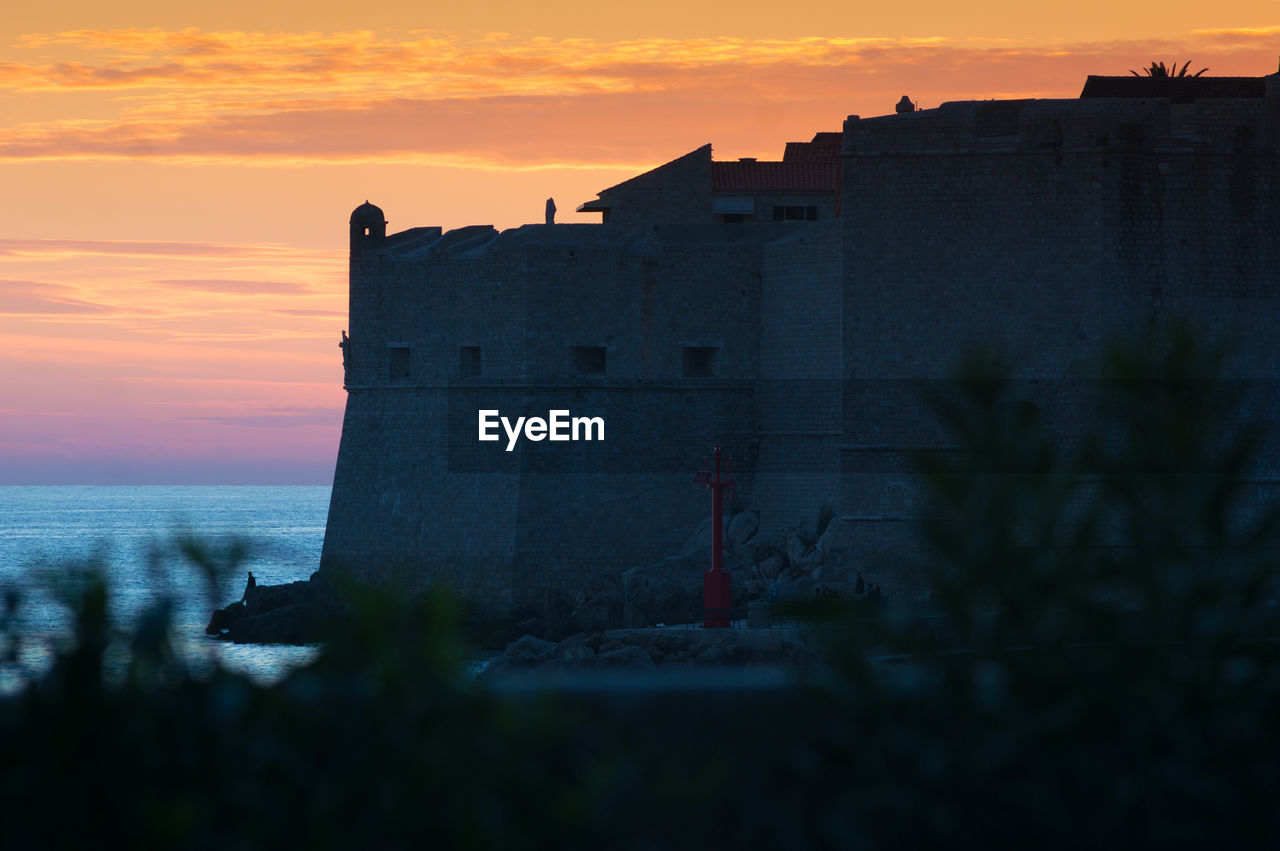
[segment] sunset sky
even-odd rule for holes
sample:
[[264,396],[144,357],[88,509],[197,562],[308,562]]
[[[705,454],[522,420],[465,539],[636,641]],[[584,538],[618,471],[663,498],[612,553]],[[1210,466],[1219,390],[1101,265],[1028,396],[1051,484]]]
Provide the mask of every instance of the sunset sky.
[[717,158],[780,158],[784,142],[839,128],[846,114],[883,115],[905,93],[926,109],[952,99],[1077,96],[1087,74],[1124,74],[1155,59],[1207,66],[1213,76],[1275,73],[1280,49],[1280,0],[1031,3],[918,0],[871,5],[847,0],[719,4],[666,0],[637,4],[548,0],[467,4],[231,1],[192,7],[167,0],[19,4],[0,17],[0,316],[5,351],[0,373],[0,483],[330,483],[344,406],[338,334],[346,327],[346,219],[366,197],[386,210],[391,229],[488,223],[504,228],[541,220],[545,198],[555,196],[563,221],[591,221],[571,211],[598,190],[711,141]]

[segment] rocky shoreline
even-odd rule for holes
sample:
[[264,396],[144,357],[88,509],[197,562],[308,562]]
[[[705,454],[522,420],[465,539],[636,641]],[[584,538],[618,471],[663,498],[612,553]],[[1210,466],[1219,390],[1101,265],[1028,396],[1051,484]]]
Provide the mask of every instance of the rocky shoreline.
[[[819,658],[808,630],[794,627],[771,629],[704,629],[699,626],[610,630],[591,633],[579,632],[556,642],[522,632],[515,640],[495,639],[532,623],[528,620],[507,626],[488,638],[489,647],[498,651],[489,661],[480,679],[515,671],[539,669],[575,670],[604,669],[650,670],[715,666],[743,666],[776,665],[800,669],[813,663]],[[238,644],[314,644],[329,639],[340,625],[343,615],[339,598],[314,574],[310,580],[275,586],[248,584],[241,599],[214,612],[205,633]]]
[[732,629],[669,628],[665,629],[614,630],[605,633],[579,633],[557,642],[526,635],[508,645],[503,652],[493,658],[480,676],[481,680],[509,672],[534,669],[585,670],[592,669],[631,669],[648,670],[730,665],[737,666],[777,665],[800,669],[817,662],[819,657],[808,630],[796,628],[780,629]]
[[205,631],[209,635],[238,644],[314,644],[328,639],[341,619],[342,606],[338,597],[316,573],[308,580],[273,586],[257,585],[251,572],[241,599],[213,612]]
[[[691,534],[678,554],[659,562],[622,571],[613,584],[573,592],[548,591],[541,611],[522,611],[497,620],[475,613],[463,621],[467,638],[482,650],[499,651],[493,670],[549,664],[581,667],[640,666],[676,664],[753,664],[757,662],[799,663],[802,650],[757,639],[709,639],[709,635],[742,635],[760,630],[645,629],[663,625],[695,624],[701,607],[702,576],[710,561],[711,520],[707,519]],[[759,515],[747,510],[724,521],[724,566],[731,573],[734,604],[744,610],[749,602],[768,601],[785,606],[821,599],[854,599],[867,593],[872,585],[849,575],[843,555],[829,546],[824,518],[771,537],[759,535]],[[256,585],[251,576],[241,599],[214,612],[205,632],[211,636],[240,644],[313,644],[328,639],[350,613],[335,585],[317,572],[309,580],[276,586]]]

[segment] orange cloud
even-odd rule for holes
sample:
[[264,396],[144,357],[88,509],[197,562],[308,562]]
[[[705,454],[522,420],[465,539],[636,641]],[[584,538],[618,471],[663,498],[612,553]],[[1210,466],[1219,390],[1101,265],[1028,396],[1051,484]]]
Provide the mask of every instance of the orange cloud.
[[602,42],[587,39],[415,37],[397,40],[366,32],[327,34],[131,30],[81,31],[25,37],[25,48],[56,46],[84,54],[77,59],[48,64],[12,62],[0,66],[5,87],[39,98],[78,90],[113,98],[115,117],[90,120],[78,115],[0,125],[0,160],[137,159],[179,163],[290,164],[387,161],[494,168],[567,167],[641,167],[710,139],[738,145],[785,142],[772,136],[784,115],[798,139],[817,129],[836,129],[843,115],[886,113],[904,91],[924,106],[957,98],[1075,96],[1088,73],[1123,74],[1157,56],[1190,56],[1216,74],[1256,74],[1271,70],[1275,27],[1196,31],[1179,41],[1137,41],[1096,44],[1017,45],[998,40],[928,38],[660,39]]
[[[391,37],[379,32],[297,33],[142,29],[31,34],[0,56],[0,162],[24,178],[24,210],[44,204],[48,226],[27,215],[9,234],[52,235],[208,234],[211,241],[0,239],[0,303],[12,369],[0,370],[0,396],[24,400],[27,415],[0,417],[0,476],[23,454],[61,452],[179,459],[193,451],[271,458],[333,458],[342,396],[338,330],[346,325],[345,213],[373,190],[398,225],[464,223],[497,207],[509,223],[541,217],[542,200],[554,190],[563,210],[600,188],[710,141],[719,157],[780,157],[783,142],[838,128],[845,114],[886,114],[904,93],[926,108],[956,98],[1075,97],[1088,73],[1124,74],[1155,59],[1186,61],[1220,75],[1256,75],[1274,70],[1276,26],[1191,31],[1175,40],[1081,43],[945,38],[637,38],[624,40],[445,36],[430,32]],[[366,168],[275,173],[272,192],[259,191],[265,172],[151,170],[152,164],[265,166],[394,163],[468,167],[415,172]],[[210,195],[214,183],[238,189],[179,226],[154,227],[162,212]],[[139,217],[131,192],[147,179],[166,186]],[[289,239],[290,226],[297,239],[334,246],[328,249],[212,241]],[[302,205],[329,205],[331,195],[348,199],[329,216],[299,215]],[[101,210],[148,224],[99,229]],[[45,177],[65,196],[47,200]]]
[[[9,239],[0,241],[0,314],[7,317],[9,340],[20,343],[20,358],[42,364],[74,364],[76,369],[105,370],[102,377],[179,371],[190,376],[231,376],[249,374],[246,370],[277,378],[311,372],[327,374],[337,359],[336,338],[347,311],[339,251],[319,251],[279,246],[127,241]],[[49,283],[50,274],[76,283]]]
[[211,243],[181,242],[48,239],[0,239],[0,256],[49,257],[100,255],[121,255],[139,257],[172,257],[239,258],[287,255],[297,253],[296,249],[277,246],[253,245],[230,245]]
[[169,279],[153,281],[154,284],[211,293],[252,295],[269,294],[293,294],[310,292],[310,288],[301,283],[281,281],[262,281],[219,279]]
[[29,281],[0,279],[0,315],[37,314],[59,315],[66,314],[99,314],[111,312],[111,308],[76,298],[74,288],[57,284]]

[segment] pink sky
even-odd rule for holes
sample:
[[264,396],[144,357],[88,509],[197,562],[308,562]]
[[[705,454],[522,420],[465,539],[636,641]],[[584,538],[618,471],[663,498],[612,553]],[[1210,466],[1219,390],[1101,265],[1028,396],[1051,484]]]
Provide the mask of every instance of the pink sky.
[[553,2],[489,3],[426,13],[423,4],[224,3],[198,12],[151,0],[111,4],[27,4],[0,20],[0,308],[7,356],[0,370],[0,483],[84,482],[329,483],[344,405],[337,337],[346,324],[346,217],[366,197],[385,208],[393,231],[418,225],[510,227],[541,220],[544,198],[555,196],[563,219],[600,189],[711,141],[717,158],[779,158],[785,142],[840,128],[845,115],[887,113],[904,92],[924,108],[952,99],[1077,96],[1087,74],[1123,74],[1154,59],[1191,61],[1218,76],[1274,73],[1280,51],[1280,4],[1274,0],[1121,4],[1085,0],[1049,11],[1020,2],[986,3],[980,8],[930,0],[867,9],[845,2],[811,2],[793,19],[782,4],[659,2],[638,6]]

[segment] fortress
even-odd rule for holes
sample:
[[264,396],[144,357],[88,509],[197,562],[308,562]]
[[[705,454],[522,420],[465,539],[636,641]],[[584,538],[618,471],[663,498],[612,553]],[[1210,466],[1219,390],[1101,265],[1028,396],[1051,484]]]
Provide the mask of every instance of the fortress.
[[[873,118],[848,117],[841,132],[818,132],[810,142],[788,143],[781,161],[714,161],[710,144],[601,192],[578,211],[602,216],[600,223],[528,225],[514,229],[417,227],[389,235],[383,210],[365,202],[350,219],[350,341],[344,343],[346,409],[320,571],[347,569],[370,578],[394,572],[448,579],[461,593],[501,613],[540,602],[547,591],[608,586],[622,571],[670,557],[708,514],[709,496],[691,477],[716,442],[735,460],[736,507],[757,510],[763,531],[783,530],[834,509],[829,536],[846,569],[865,569],[906,546],[912,505],[912,452],[948,449],[910,383],[949,376],[965,343],[998,338],[1018,357],[1019,375],[1038,404],[1069,409],[1070,383],[1104,337],[1167,315],[1185,316],[1238,342],[1234,377],[1274,382],[1280,369],[1280,74],[1256,78],[1090,77],[1079,99],[955,102]],[[478,441],[477,414],[485,409],[513,418],[562,410],[603,420],[603,442]],[[1254,478],[1260,493],[1274,488],[1276,452]],[[889,594],[914,581],[880,571]],[[1280,392],[1263,398],[1266,416],[1280,415]]]

